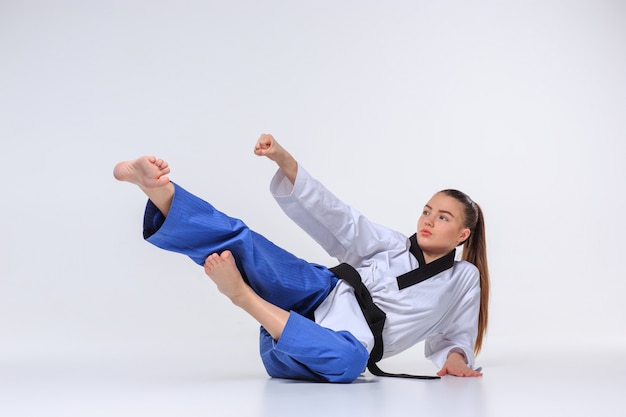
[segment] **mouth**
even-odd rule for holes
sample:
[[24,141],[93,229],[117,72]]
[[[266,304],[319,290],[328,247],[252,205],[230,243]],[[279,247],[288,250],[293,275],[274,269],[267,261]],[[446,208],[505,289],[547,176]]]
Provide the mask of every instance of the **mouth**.
[[422,229],[420,232],[421,235],[424,236],[431,236],[432,234],[429,230],[425,229]]

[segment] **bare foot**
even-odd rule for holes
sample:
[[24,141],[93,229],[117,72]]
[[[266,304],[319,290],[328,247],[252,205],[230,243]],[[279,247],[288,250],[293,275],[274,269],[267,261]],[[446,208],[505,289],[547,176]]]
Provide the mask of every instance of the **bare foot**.
[[237,267],[233,256],[230,251],[226,250],[220,254],[214,253],[208,256],[204,265],[205,272],[214,282],[217,286],[219,291],[225,295],[235,303],[238,297],[246,294],[251,288],[245,282],[240,272]]
[[114,169],[114,176],[117,180],[129,182],[137,185],[144,189],[150,189],[159,188],[167,185],[170,181],[166,175],[171,172],[166,161],[152,156],[143,156],[133,161],[124,161],[117,164]]

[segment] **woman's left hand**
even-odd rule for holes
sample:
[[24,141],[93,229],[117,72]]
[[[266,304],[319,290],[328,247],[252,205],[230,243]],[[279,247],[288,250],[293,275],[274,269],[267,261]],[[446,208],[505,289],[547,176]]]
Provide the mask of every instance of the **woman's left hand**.
[[482,376],[482,373],[472,369],[466,365],[465,359],[463,355],[457,352],[452,352],[448,357],[443,367],[437,374],[439,376],[443,376],[447,374],[456,376],[461,377],[475,377]]

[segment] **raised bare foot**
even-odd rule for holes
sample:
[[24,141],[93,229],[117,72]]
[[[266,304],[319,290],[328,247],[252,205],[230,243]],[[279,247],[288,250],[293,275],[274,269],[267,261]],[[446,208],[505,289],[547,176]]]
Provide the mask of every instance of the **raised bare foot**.
[[124,161],[117,164],[114,169],[114,176],[117,180],[129,182],[137,185],[145,189],[151,189],[163,187],[171,181],[166,175],[171,172],[166,161],[152,156],[143,156],[135,160],[129,161]]
[[214,282],[217,286],[219,291],[225,295],[234,302],[237,297],[243,295],[251,289],[245,282],[236,264],[233,256],[231,252],[227,250],[218,255],[216,252],[208,256],[204,265],[205,272]]

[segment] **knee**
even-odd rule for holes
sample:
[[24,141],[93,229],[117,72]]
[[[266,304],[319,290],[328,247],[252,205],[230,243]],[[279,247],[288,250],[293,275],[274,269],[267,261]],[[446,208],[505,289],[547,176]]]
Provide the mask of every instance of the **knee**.
[[[262,328],[260,342],[260,351],[262,360],[268,374],[273,377],[278,378],[300,379],[320,382],[339,383],[350,383],[356,380],[366,368],[369,357],[367,349],[357,340],[347,332],[332,333],[339,337],[331,346],[325,345],[314,348],[308,345],[306,349],[301,348],[293,352],[286,352],[276,348],[273,341],[267,332]],[[341,339],[341,343],[336,342]]]
[[369,353],[363,345],[357,342],[357,343],[344,351],[334,359],[335,362],[331,368],[335,371],[325,374],[328,382],[341,383],[349,383],[354,381],[365,371],[369,357]]

